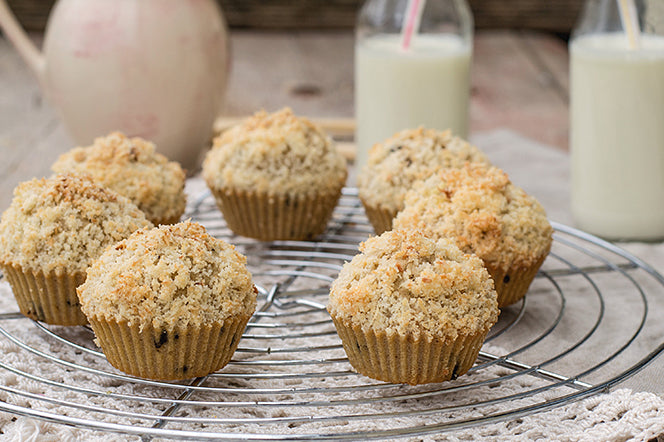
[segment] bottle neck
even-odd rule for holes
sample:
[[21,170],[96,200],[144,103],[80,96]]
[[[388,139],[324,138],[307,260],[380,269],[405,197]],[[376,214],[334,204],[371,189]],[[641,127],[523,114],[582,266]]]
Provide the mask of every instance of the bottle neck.
[[[472,44],[474,23],[472,13],[466,0],[422,0],[424,4],[416,34],[449,34],[458,36],[468,44]],[[358,16],[356,30],[356,38],[360,40],[378,34],[400,34],[404,25],[408,8],[410,3],[408,0],[369,0],[364,4]]]

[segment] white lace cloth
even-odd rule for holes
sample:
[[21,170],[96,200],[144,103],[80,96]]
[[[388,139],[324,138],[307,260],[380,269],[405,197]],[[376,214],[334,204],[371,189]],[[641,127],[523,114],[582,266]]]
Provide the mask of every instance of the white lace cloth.
[[[627,389],[620,389],[608,394],[600,395],[548,412],[527,416],[516,420],[444,434],[422,437],[415,440],[430,441],[462,441],[479,440],[512,441],[552,440],[563,441],[648,441],[656,438],[664,432],[664,401],[654,394],[641,392],[636,394]],[[6,413],[0,413],[0,426],[3,432],[0,439],[10,441],[38,441],[51,442],[74,441],[118,441],[119,435],[80,430],[33,419],[13,416]],[[140,438],[131,436],[122,436],[122,440],[140,440]]]
[[[493,424],[410,439],[430,441],[502,440],[619,441],[646,441],[664,436],[664,402],[659,395],[664,389],[664,382],[659,376],[664,365],[659,357],[647,368],[612,392],[597,395],[547,411]],[[566,155],[506,131],[499,131],[476,136],[474,141],[485,150],[496,164],[509,172],[512,179],[541,200],[552,219],[569,224],[568,205],[568,168]],[[137,437],[80,429],[0,412],[0,440],[16,441],[141,440]],[[0,339],[0,361],[22,368],[27,372],[49,371],[47,378],[94,388],[125,388],[108,380],[49,365],[37,366],[39,358],[25,358],[16,345],[4,339]],[[66,398],[75,401],[78,393],[64,393],[4,370],[0,370],[0,384],[37,394],[71,396]],[[664,268],[664,246],[660,244],[624,244],[623,246],[656,268]],[[0,312],[17,310],[9,288],[5,282],[0,282]],[[60,351],[57,343],[45,344],[42,338],[26,332],[22,339],[38,346],[50,345],[50,351]],[[355,422],[342,423],[344,431],[365,430],[372,425],[380,428],[380,423]],[[25,406],[29,405],[30,400],[5,392],[0,392],[0,400]],[[62,408],[54,403],[47,411],[55,413],[63,412],[75,417],[78,411]],[[199,179],[189,182],[188,191],[194,194],[203,188]],[[254,411],[250,408],[232,411],[238,416],[255,416]],[[522,377],[513,382],[537,384],[543,382],[534,378]],[[102,407],[111,398],[97,397],[94,404]],[[508,382],[497,387],[507,392],[515,386]],[[481,392],[466,391],[463,400],[473,400],[468,395],[481,395]],[[417,418],[409,418],[403,423],[410,426],[419,424]],[[480,377],[502,368],[493,366],[485,373],[472,374]],[[540,401],[541,398],[524,399],[524,406]],[[660,342],[662,337],[654,337],[651,343],[654,349]],[[370,411],[382,412],[383,404]],[[330,430],[331,426],[321,424],[321,430]],[[495,349],[494,353],[502,354],[500,349]],[[302,429],[293,428],[295,434]],[[208,411],[201,410],[202,416]],[[445,400],[455,401],[454,397]]]

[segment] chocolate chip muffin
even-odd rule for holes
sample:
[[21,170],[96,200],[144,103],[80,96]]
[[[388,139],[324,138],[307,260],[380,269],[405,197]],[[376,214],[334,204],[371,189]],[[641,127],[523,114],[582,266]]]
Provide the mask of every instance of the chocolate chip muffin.
[[420,127],[399,132],[384,141],[373,146],[369,152],[367,163],[358,176],[358,192],[368,218],[377,234],[392,228],[392,220],[403,207],[405,195],[415,183],[428,177],[440,168],[458,168],[469,162],[478,162],[488,164],[489,160],[479,149],[460,138],[452,135],[450,131],[441,131]]
[[341,194],[347,175],[346,161],[336,149],[333,141],[321,128],[306,118],[296,116],[289,108],[273,113],[259,112],[217,137],[203,164],[203,176],[214,197],[230,229],[237,234],[261,240],[274,240],[281,239],[304,240],[313,238],[324,231]]
[[487,333],[498,317],[497,297],[492,281],[481,260],[473,255],[463,253],[452,241],[446,239],[430,240],[420,231],[395,229],[369,239],[360,246],[361,253],[345,264],[331,287],[328,310],[333,320],[350,363],[358,372],[372,378],[389,382],[415,384],[445,381],[466,373],[474,363]]
[[107,249],[88,269],[86,282],[77,289],[82,309],[86,315],[103,351],[112,365],[129,374],[150,379],[173,380],[207,375],[225,366],[234,354],[246,325],[256,307],[256,289],[246,265],[246,258],[228,243],[210,236],[200,224],[186,221],[176,224],[138,231],[128,238]]
[[81,311],[75,288],[84,282],[86,269],[107,247],[125,238],[138,229],[152,225],[141,211],[128,199],[98,185],[88,178],[63,174],[47,179],[35,179],[19,184],[15,190],[11,205],[2,215],[0,222],[0,266],[11,285],[21,312],[30,318],[58,325],[81,325],[87,323],[87,319]]
[[153,143],[138,137],[130,138],[119,132],[115,132],[103,137],[98,137],[90,147],[77,147],[62,155],[52,166],[52,170],[57,173],[72,173],[88,175],[101,185],[129,198],[145,213],[147,218],[155,225],[177,223],[185,209],[186,197],[184,191],[185,173],[179,164],[158,153]]
[[442,170],[414,187],[406,196],[404,209],[399,213],[394,221],[395,228],[416,228],[424,230],[430,237],[452,239],[465,253],[473,253],[481,258],[495,282],[500,307],[505,307],[521,299],[527,291],[538,270],[549,253],[552,242],[552,228],[547,219],[545,211],[537,200],[512,183],[506,173],[498,168],[479,164],[469,164],[462,168]]

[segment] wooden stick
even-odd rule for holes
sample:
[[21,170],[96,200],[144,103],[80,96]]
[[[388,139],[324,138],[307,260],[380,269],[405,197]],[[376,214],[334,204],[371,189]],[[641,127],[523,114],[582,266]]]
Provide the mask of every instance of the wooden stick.
[[354,161],[356,156],[356,146],[354,142],[349,142],[337,141],[336,146],[337,150],[342,154],[347,161]]

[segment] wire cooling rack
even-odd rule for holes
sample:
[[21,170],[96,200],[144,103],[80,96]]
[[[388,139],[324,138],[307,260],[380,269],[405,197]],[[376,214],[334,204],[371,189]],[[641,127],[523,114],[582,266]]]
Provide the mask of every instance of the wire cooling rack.
[[550,409],[607,390],[633,374],[662,352],[664,344],[652,349],[653,336],[664,336],[664,322],[648,314],[652,302],[661,302],[664,280],[654,269],[615,246],[563,225],[555,225],[554,247],[524,300],[504,310],[489,336],[473,369],[455,381],[417,386],[396,385],[375,381],[352,372],[325,307],[329,287],[343,263],[357,253],[357,245],[372,233],[354,189],[346,189],[325,234],[312,243],[290,241],[262,243],[233,235],[226,227],[210,195],[204,192],[188,209],[188,216],[206,226],[211,234],[233,243],[246,255],[259,292],[259,308],[249,324],[231,363],[217,373],[183,382],[155,382],[127,376],[111,367],[93,342],[92,332],[86,327],[46,326],[23,317],[16,310],[0,311],[0,410],[49,422],[105,432],[133,435],[138,439],[317,440],[374,439],[439,433],[501,421],[516,421],[524,415]]

